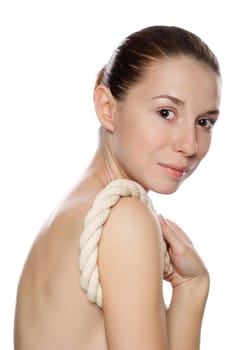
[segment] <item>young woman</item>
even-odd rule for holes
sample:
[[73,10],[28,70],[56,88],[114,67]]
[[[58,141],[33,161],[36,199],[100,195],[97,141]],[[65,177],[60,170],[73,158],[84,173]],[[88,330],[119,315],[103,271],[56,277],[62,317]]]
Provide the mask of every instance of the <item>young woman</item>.
[[[94,92],[94,100],[97,116],[100,122],[100,141],[96,152],[88,168],[82,175],[77,185],[54,215],[42,229],[32,247],[24,267],[18,289],[15,320],[15,350],[78,350],[130,350],[199,350],[201,325],[209,288],[209,273],[188,237],[176,224],[155,213],[147,196],[148,190],[167,195],[175,192],[183,181],[192,174],[209,150],[213,126],[218,118],[220,98],[220,71],[217,59],[205,43],[192,33],[180,28],[167,26],[153,26],[134,33],[127,37],[116,50],[109,62],[99,73]],[[164,304],[162,287],[163,279],[170,281],[172,288],[172,297],[168,309]]]

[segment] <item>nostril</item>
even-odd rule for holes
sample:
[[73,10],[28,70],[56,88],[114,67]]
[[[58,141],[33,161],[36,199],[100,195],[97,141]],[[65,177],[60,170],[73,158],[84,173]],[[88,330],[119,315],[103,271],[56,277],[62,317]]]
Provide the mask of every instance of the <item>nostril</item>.
[[182,153],[186,156],[192,156],[197,153],[198,147],[196,133],[194,130],[189,132],[190,131],[186,130],[183,132],[184,133],[179,135],[174,143],[174,150],[178,152]]

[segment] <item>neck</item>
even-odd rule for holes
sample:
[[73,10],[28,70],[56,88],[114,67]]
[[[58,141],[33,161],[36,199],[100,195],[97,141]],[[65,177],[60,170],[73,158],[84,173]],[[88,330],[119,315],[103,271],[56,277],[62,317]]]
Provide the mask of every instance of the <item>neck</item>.
[[120,165],[115,157],[113,150],[113,142],[112,135],[113,134],[102,128],[100,128],[99,135],[99,144],[96,152],[87,170],[85,175],[94,176],[98,178],[101,183],[105,186],[112,181],[119,178],[127,178],[127,177]]

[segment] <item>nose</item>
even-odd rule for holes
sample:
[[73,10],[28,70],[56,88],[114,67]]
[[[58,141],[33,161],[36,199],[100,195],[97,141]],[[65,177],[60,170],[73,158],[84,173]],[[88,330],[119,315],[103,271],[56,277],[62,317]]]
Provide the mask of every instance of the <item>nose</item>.
[[195,125],[179,125],[179,130],[175,131],[174,147],[174,151],[183,153],[185,157],[190,157],[196,154],[197,152],[198,147],[196,129]]

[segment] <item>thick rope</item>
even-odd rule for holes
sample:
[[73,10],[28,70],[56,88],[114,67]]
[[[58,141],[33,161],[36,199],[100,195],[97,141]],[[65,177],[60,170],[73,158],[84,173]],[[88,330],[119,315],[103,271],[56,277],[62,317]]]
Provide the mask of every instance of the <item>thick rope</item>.
[[[146,204],[149,209],[156,215],[151,201],[143,187],[134,181],[122,179],[111,181],[96,197],[91,208],[85,217],[84,226],[80,241],[80,265],[81,277],[80,281],[82,288],[86,291],[87,297],[89,301],[97,304],[101,309],[102,305],[102,290],[99,281],[99,275],[97,263],[98,253],[98,244],[101,238],[102,232],[102,228],[109,216],[111,208],[117,203],[121,196],[131,196],[138,199],[142,202]],[[171,264],[169,255],[167,251],[165,241],[164,243],[164,272],[171,273],[173,268]]]

